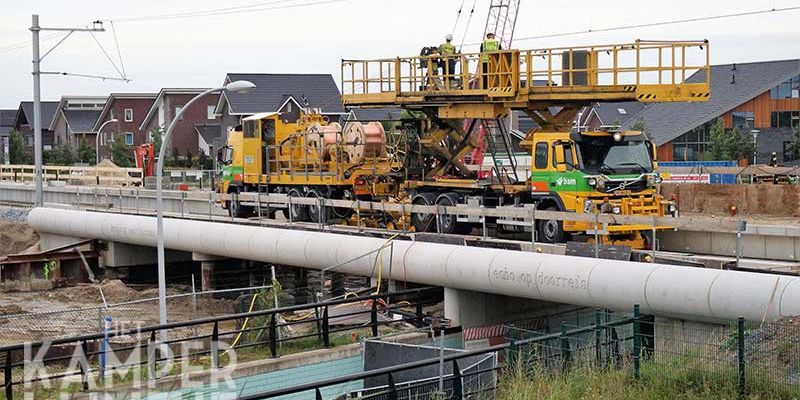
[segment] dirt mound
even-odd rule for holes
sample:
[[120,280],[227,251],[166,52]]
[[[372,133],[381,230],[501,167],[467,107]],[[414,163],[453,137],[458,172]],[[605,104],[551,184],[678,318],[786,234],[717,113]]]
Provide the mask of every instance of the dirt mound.
[[47,296],[63,302],[71,303],[92,304],[102,304],[104,295],[106,302],[110,304],[130,301],[139,299],[143,297],[142,293],[125,285],[121,280],[107,280],[98,285],[80,285],[56,289],[49,292]]
[[4,256],[12,254],[36,252],[38,249],[39,236],[30,226],[24,223],[20,223],[0,222],[0,256]]

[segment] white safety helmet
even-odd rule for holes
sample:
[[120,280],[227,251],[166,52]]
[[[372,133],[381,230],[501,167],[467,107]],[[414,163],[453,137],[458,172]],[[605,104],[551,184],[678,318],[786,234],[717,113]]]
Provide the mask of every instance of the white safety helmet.
[[453,39],[453,35],[451,34],[447,34],[445,38],[448,41],[452,41]]

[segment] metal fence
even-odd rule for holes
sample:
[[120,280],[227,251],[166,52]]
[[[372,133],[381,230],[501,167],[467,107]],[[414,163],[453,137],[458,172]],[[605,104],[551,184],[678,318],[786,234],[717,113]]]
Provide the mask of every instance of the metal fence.
[[[742,318],[735,320],[698,322],[641,315],[637,305],[631,315],[617,314],[596,310],[594,323],[579,327],[562,324],[556,332],[537,332],[507,327],[507,342],[486,348],[408,363],[243,397],[247,399],[263,399],[298,393],[318,393],[322,388],[383,375],[390,383],[384,387],[355,392],[357,398],[420,399],[445,398],[504,398],[508,393],[504,382],[522,374],[525,380],[569,380],[574,375],[612,370],[628,375],[631,382],[641,382],[632,386],[642,390],[661,385],[672,385],[680,390],[707,392],[720,398],[763,398],[800,399],[800,324],[796,321],[780,321],[768,323],[746,323]],[[438,363],[448,363],[451,373],[414,382],[396,382],[394,377],[405,371],[427,368]],[[462,364],[463,360],[476,356],[494,357],[498,362],[468,367]],[[440,393],[438,379],[445,380],[445,393]],[[473,384],[476,375],[480,384]],[[513,390],[525,390],[515,386]]]
[[[158,325],[116,328],[102,332],[42,341],[25,342],[8,346],[0,346],[0,359],[3,363],[3,382],[5,399],[11,400],[16,395],[36,393],[37,387],[74,383],[77,387],[60,386],[66,390],[86,391],[91,387],[103,389],[106,376],[119,371],[125,376],[132,371],[147,384],[170,374],[176,361],[191,363],[213,371],[230,368],[226,363],[242,361],[242,355],[250,355],[253,359],[274,358],[297,351],[357,342],[359,336],[375,337],[392,329],[399,324],[429,325],[432,320],[423,314],[423,307],[436,303],[441,293],[439,288],[423,288],[398,292],[350,297],[343,299],[303,305],[299,305]],[[106,364],[106,359],[112,356],[124,361]]]

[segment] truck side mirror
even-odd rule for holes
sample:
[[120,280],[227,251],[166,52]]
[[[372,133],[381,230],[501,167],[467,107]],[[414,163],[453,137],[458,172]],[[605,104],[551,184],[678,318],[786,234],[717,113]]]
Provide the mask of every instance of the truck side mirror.
[[219,148],[217,152],[217,159],[221,164],[226,165],[230,165],[232,162],[232,157],[233,149],[229,146],[224,146]]

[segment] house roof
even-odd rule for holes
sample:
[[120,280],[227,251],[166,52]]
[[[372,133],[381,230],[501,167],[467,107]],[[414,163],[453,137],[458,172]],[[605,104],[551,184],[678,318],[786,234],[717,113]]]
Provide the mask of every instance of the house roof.
[[281,74],[259,73],[229,73],[224,80],[226,84],[233,81],[242,80],[253,82],[256,86],[254,91],[246,94],[242,94],[224,91],[217,106],[217,113],[221,114],[227,105],[230,114],[237,115],[247,115],[262,112],[277,111],[284,102],[290,97],[303,107],[306,100],[310,107],[321,108],[323,113],[342,113],[341,94],[331,74]]
[[[197,95],[208,90],[210,88],[162,88],[155,98],[148,112],[139,127],[140,130],[144,130],[150,122],[158,113],[160,105],[168,95]],[[214,96],[219,95],[219,92],[214,92],[210,95]]]
[[[597,103],[592,106],[590,112],[597,116],[600,121],[602,126],[613,126],[626,124],[632,117],[640,112],[645,106],[645,104],[635,101],[628,102]],[[585,121],[588,120],[588,114]]]
[[5,136],[13,129],[17,110],[0,110],[0,135]]
[[[58,109],[59,101],[42,101],[41,106],[42,128],[47,130],[55,116]],[[33,108],[33,101],[24,101],[20,103],[20,108],[18,109],[14,124],[15,126],[21,123],[21,117],[24,117],[25,121],[33,127],[33,121],[34,117]]]
[[101,110],[61,110],[64,116],[70,129],[74,133],[81,133],[94,132],[93,128],[98,120],[98,119],[101,114]]
[[203,139],[207,144],[213,144],[214,139],[220,139],[222,136],[222,126],[218,124],[198,124],[194,126],[198,133]]
[[101,124],[105,121],[105,117],[110,111],[113,106],[114,101],[118,99],[150,99],[154,100],[158,95],[157,93],[111,93],[108,98],[103,109],[95,122],[95,124],[92,128],[92,131],[98,131]]
[[[683,134],[721,115],[776,86],[782,82],[800,73],[800,60],[783,60],[735,64],[727,64],[711,66],[710,79],[711,94],[708,102],[686,103],[654,103],[646,106],[623,125],[621,129],[630,129],[638,120],[642,120],[651,139],[659,146],[671,141]],[[687,79],[690,82],[703,82],[706,78],[706,72],[701,70]]]

